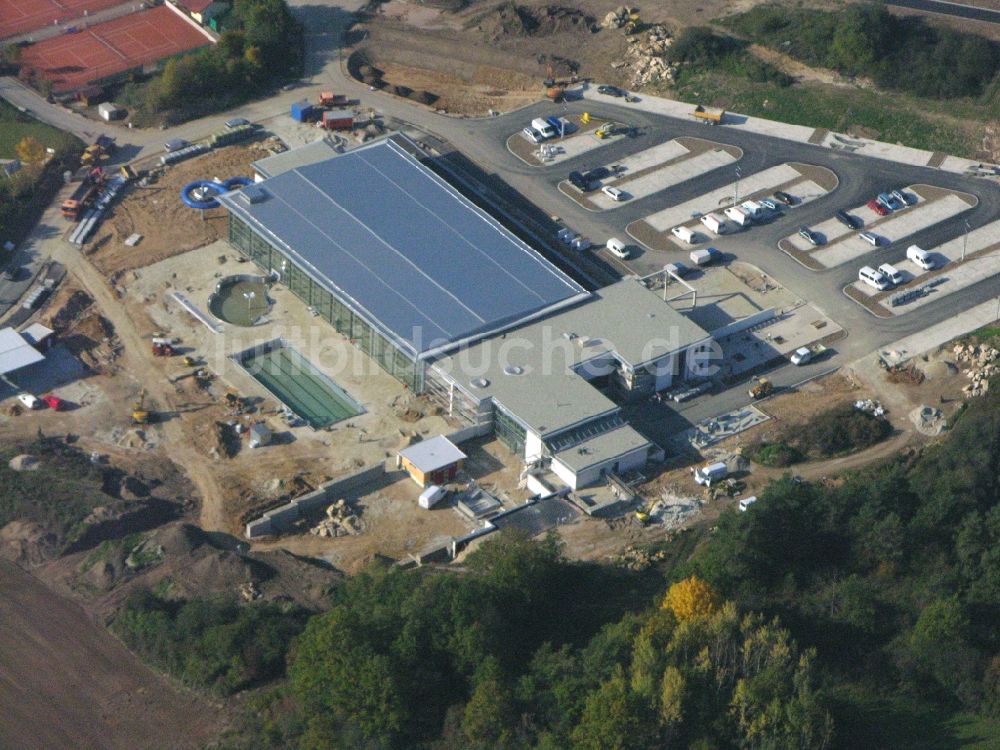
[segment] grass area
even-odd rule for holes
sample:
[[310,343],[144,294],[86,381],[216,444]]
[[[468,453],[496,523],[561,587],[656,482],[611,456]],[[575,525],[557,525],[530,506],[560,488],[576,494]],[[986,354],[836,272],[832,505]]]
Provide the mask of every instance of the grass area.
[[[883,141],[900,143],[917,148],[976,159],[980,143],[982,121],[990,118],[991,108],[976,107],[972,102],[948,102],[951,115],[938,119],[933,114],[943,104],[935,102],[933,106],[909,96],[811,82],[787,86],[769,82],[755,82],[741,76],[704,68],[684,68],[680,74],[677,86],[670,91],[674,97],[683,101],[718,106],[743,114],[839,132],[853,132]],[[957,126],[953,118],[969,118],[967,126]],[[922,110],[932,112],[931,117],[919,114]]]
[[82,143],[74,136],[57,129],[21,112],[5,101],[0,100],[0,158],[12,159],[17,158],[16,146],[24,138],[30,136],[35,138],[44,146],[53,148],[58,152],[66,152],[82,147]]
[[923,703],[909,697],[889,700],[868,695],[864,688],[847,687],[836,690],[833,699],[838,708],[836,712],[837,719],[836,744],[841,747],[876,747],[889,749],[928,750],[1000,750],[1000,720],[967,712],[947,713],[934,704]]

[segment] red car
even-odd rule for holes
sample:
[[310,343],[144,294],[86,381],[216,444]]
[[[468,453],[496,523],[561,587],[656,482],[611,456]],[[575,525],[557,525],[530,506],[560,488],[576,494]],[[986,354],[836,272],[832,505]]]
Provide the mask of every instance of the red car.
[[43,397],[44,402],[52,411],[60,411],[64,409],[67,403],[54,394],[50,394]]
[[875,212],[880,216],[885,216],[890,212],[875,199],[872,199],[866,204],[868,208]]

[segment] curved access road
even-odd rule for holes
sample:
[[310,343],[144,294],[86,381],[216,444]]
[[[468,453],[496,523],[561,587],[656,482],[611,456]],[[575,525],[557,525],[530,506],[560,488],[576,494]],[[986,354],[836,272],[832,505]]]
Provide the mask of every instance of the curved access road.
[[904,7],[913,10],[924,12],[951,16],[964,19],[1000,24],[1000,10],[994,10],[957,3],[946,0],[888,0],[886,4],[892,6]]

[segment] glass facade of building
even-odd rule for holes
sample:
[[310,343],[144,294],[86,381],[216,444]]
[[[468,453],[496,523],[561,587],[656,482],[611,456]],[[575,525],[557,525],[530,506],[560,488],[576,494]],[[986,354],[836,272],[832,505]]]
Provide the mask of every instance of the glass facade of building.
[[495,434],[500,441],[516,455],[523,456],[526,442],[526,429],[501,408],[496,406],[494,416],[494,428]]
[[422,392],[424,366],[381,334],[362,316],[343,303],[333,294],[316,281],[240,219],[229,214],[229,242],[262,269],[266,274],[277,273],[281,281],[300,299],[315,310],[340,333],[351,340],[385,370],[417,393]]

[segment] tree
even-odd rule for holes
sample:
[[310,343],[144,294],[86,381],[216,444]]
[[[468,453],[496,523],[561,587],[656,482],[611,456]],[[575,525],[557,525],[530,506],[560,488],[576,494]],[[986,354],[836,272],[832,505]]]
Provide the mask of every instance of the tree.
[[621,671],[588,695],[582,715],[572,734],[573,747],[579,750],[646,750],[654,745],[655,733],[642,701],[630,689]]
[[26,136],[16,145],[15,149],[17,156],[22,163],[33,165],[40,165],[46,160],[46,152],[45,148],[37,139],[32,136]]
[[695,617],[703,617],[709,615],[718,608],[718,597],[710,586],[704,581],[694,576],[671,585],[661,607],[671,611],[680,623]]

